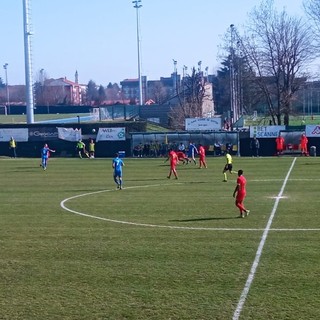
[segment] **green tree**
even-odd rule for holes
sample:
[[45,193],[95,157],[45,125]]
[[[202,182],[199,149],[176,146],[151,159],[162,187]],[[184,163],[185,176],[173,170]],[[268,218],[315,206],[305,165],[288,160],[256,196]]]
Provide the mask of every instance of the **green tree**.
[[317,47],[319,51],[320,47],[320,1],[318,0],[304,0],[303,4],[304,6],[305,11],[311,23],[313,30],[314,39],[316,43],[315,44]]
[[98,91],[98,101],[100,104],[104,102],[106,99],[106,94],[105,89],[102,84],[101,86],[100,84]]
[[92,80],[90,80],[87,85],[86,94],[86,102],[91,105],[91,104],[95,104],[98,103],[99,99],[99,94],[96,83]]
[[121,100],[121,90],[118,84],[117,83],[113,83],[113,85],[110,81],[105,90],[106,94],[106,99],[111,102],[109,103],[114,103],[120,100]]

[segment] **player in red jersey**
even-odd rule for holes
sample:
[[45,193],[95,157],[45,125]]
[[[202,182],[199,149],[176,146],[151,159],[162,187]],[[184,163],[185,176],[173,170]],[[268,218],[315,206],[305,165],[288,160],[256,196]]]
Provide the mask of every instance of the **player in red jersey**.
[[178,161],[182,161],[183,165],[184,164],[186,163],[187,165],[189,161],[190,161],[184,152],[180,151],[177,151],[176,153],[178,157]]
[[198,151],[199,157],[199,168],[202,168],[202,166],[205,168],[207,168],[206,159],[205,151],[204,147],[200,144],[199,145]]
[[171,178],[171,174],[173,173],[175,177],[175,179],[178,179],[177,171],[176,170],[176,166],[179,160],[178,159],[177,153],[174,150],[170,149],[169,152],[168,157],[165,161],[165,162],[169,160],[170,158],[170,168],[169,175],[166,177],[169,179]]
[[284,139],[281,135],[280,132],[279,135],[276,139],[276,151],[278,156],[283,153],[284,147],[284,143],[285,143]]
[[302,134],[300,139],[301,151],[301,155],[308,156],[307,146],[308,142],[308,139],[305,134]]
[[246,179],[243,175],[243,170],[238,170],[238,173],[237,184],[233,193],[233,197],[236,197],[235,204],[239,209],[240,211],[240,217],[244,218],[244,217],[249,215],[250,211],[245,208],[243,203],[246,196]]

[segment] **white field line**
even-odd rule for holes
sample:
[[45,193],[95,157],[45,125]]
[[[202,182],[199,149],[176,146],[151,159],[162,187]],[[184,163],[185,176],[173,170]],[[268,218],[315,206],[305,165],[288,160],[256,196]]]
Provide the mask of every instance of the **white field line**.
[[[145,223],[131,222],[119,220],[110,219],[97,216],[85,213],[70,209],[66,205],[67,202],[74,199],[91,195],[96,194],[107,192],[123,192],[119,190],[110,189],[106,189],[77,195],[65,199],[60,202],[61,208],[69,212],[77,215],[108,222],[130,225],[146,227],[155,228],[179,229],[182,230],[191,230],[226,231],[250,231],[257,232],[264,231],[264,228],[226,228],[204,227],[189,227],[183,226],[161,225],[149,224]],[[320,228],[301,228],[297,229],[287,228],[278,228],[271,229],[270,227],[269,231],[285,231],[289,232],[300,231],[320,231]],[[145,188],[164,186],[168,186],[173,184],[156,184],[152,185],[147,185],[127,187],[126,189]],[[174,183],[177,184],[182,184],[180,183]],[[277,198],[280,199],[279,195]]]
[[280,191],[276,199],[270,216],[265,229],[264,230],[255,258],[248,277],[246,283],[242,292],[236,309],[233,315],[233,320],[238,320],[240,316],[243,306],[245,302],[251,286],[255,276],[256,270],[259,264],[265,242],[267,238],[273,220],[279,203],[290,175],[295,163],[297,158],[294,159],[290,167],[282,186]]
[[[279,181],[283,181],[283,179],[250,179],[250,182],[268,182]],[[288,181],[320,181],[320,179],[315,179],[311,178],[313,179],[303,178],[291,178],[293,179],[288,179]]]

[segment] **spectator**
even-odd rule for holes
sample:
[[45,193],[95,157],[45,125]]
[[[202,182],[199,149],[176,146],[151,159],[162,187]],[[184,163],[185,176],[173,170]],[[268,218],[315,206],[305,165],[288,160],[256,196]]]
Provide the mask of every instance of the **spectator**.
[[185,153],[185,145],[181,142],[178,147],[178,151]]
[[257,139],[255,135],[254,138],[251,140],[250,145],[250,146],[252,157],[259,157],[259,153],[260,143],[258,139]]
[[11,156],[12,158],[16,158],[17,157],[16,150],[17,146],[16,142],[12,136],[9,141],[9,148],[11,152]]

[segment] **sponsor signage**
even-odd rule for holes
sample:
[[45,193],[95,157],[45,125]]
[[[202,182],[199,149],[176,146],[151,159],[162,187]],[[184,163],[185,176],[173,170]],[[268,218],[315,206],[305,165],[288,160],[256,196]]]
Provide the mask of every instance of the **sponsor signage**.
[[16,142],[27,142],[28,140],[28,129],[26,128],[14,129],[16,128],[3,128],[5,129],[0,129],[0,141],[4,142],[5,141],[9,141],[12,136]]
[[58,138],[64,140],[68,141],[72,141],[74,142],[80,140],[82,137],[82,132],[81,128],[79,129],[67,128],[63,128],[59,127],[57,128],[58,132]]
[[45,128],[40,127],[38,128],[29,128],[29,141],[42,141],[57,140],[58,138],[58,132],[56,128]]
[[125,136],[125,127],[122,127],[118,128],[99,128],[99,129],[96,140],[97,142],[100,141],[125,141],[126,137]]
[[220,130],[221,128],[221,118],[187,118],[185,121],[185,126],[186,130],[191,131],[207,131]]
[[306,129],[305,132],[307,137],[320,137],[320,125],[306,125]]
[[281,131],[285,130],[285,126],[250,126],[250,138],[256,137],[259,138],[277,138],[279,135],[280,131]]

